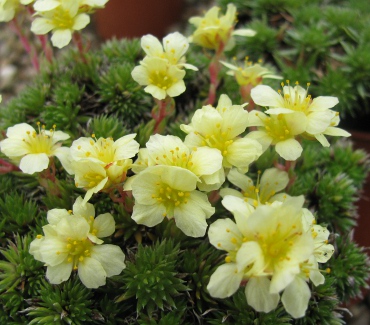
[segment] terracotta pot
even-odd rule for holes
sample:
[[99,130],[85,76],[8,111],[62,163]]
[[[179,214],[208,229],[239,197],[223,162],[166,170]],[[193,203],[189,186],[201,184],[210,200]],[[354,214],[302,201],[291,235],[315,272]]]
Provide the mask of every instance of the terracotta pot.
[[179,20],[182,14],[184,6],[184,0],[110,0],[106,5],[104,9],[98,10],[95,15],[95,21],[98,34],[104,39],[108,39],[112,37],[120,38],[124,37],[128,38],[139,37],[146,34],[152,34],[160,38],[167,34],[168,28]]

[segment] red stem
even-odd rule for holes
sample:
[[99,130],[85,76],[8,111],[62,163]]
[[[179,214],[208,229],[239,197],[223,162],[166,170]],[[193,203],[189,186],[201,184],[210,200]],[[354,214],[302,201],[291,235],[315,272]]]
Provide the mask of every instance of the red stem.
[[19,167],[18,167],[15,165],[0,158],[0,174],[5,174],[14,171],[20,171]]
[[10,26],[15,32],[18,36],[23,46],[27,53],[31,56],[31,60],[32,64],[38,73],[40,71],[40,67],[38,58],[36,52],[34,48],[30,43],[28,39],[24,34],[16,19],[16,17],[15,16],[11,22],[10,21]]
[[85,54],[86,54],[81,35],[79,32],[74,32],[73,35],[73,40],[78,49],[81,56],[82,61],[86,64],[87,64],[87,60]]

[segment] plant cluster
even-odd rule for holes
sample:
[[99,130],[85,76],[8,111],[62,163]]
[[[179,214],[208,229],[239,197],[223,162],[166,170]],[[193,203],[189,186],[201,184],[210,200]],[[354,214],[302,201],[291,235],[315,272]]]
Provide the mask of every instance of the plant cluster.
[[[266,24],[273,15],[284,20],[296,4],[282,0],[278,7],[267,1],[235,1],[226,11],[214,6],[202,16],[192,18],[193,32],[190,40],[178,32],[167,35],[162,42],[150,34],[139,40],[115,40],[105,43],[100,50],[86,52],[78,41],[77,50],[71,49],[45,66],[34,83],[0,110],[0,126],[2,130],[0,182],[0,301],[4,307],[0,314],[0,323],[11,324],[344,324],[342,304],[360,295],[368,279],[370,268],[366,253],[349,238],[356,223],[356,211],[354,207],[369,169],[368,157],[364,151],[353,149],[351,143],[337,137],[348,137],[349,133],[339,128],[338,99],[331,88],[320,88],[317,77],[306,89],[281,78],[279,70],[286,76],[288,70],[271,47],[257,53],[261,46],[278,46],[266,37],[276,36]],[[68,5],[75,22],[68,32],[53,31],[52,42],[61,45],[59,35],[83,28],[89,6],[103,6],[106,1],[81,0],[77,2],[50,1],[45,9],[45,1],[37,0],[32,7],[38,12],[33,29],[42,29]],[[310,59],[303,54],[300,65],[290,70],[290,77],[309,83],[313,67]],[[238,28],[235,7],[239,8],[240,20],[258,17],[245,28]],[[317,60],[327,52],[314,52]],[[264,60],[256,63],[251,62],[262,55]],[[6,6],[0,0],[0,13]],[[276,79],[282,88],[276,92]]]

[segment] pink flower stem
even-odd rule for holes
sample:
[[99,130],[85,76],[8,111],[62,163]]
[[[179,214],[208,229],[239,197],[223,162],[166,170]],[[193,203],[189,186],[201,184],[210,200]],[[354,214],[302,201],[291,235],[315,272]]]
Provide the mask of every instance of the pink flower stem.
[[163,131],[163,127],[162,122],[165,118],[173,113],[174,109],[174,104],[169,96],[162,100],[156,100],[157,105],[156,105],[155,109],[158,109],[158,113],[156,113],[152,111],[152,116],[155,121],[156,121],[153,133],[156,134],[156,133],[160,133]]
[[78,32],[74,32],[73,35],[73,41],[78,49],[79,52],[81,56],[82,61],[86,64],[88,63],[86,57],[86,53],[85,48],[84,48],[81,34]]
[[49,43],[47,35],[37,35],[38,38],[40,42],[46,58],[50,64],[53,60],[53,52],[51,47]]
[[216,54],[215,56],[212,60],[209,66],[210,84],[209,92],[208,95],[207,104],[212,105],[215,103],[216,99],[216,93],[219,82],[218,75],[221,67],[220,65],[219,58]]
[[10,26],[15,32],[19,38],[24,48],[29,55],[30,55],[32,64],[36,71],[38,72],[40,71],[40,67],[38,57],[36,51],[32,45],[30,43],[28,39],[24,34],[16,19],[16,17],[15,16],[11,22],[10,21]]

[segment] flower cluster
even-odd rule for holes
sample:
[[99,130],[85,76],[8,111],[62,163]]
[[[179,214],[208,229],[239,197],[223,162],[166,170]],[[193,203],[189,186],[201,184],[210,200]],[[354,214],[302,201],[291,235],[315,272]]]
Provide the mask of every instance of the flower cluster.
[[287,312],[295,318],[304,316],[311,294],[307,281],[311,280],[315,286],[322,284],[325,280],[318,266],[318,262],[323,263],[329,259],[334,251],[334,247],[328,243],[329,233],[326,228],[314,224],[315,220],[311,213],[306,209],[302,208],[304,200],[302,196],[287,198],[284,202],[276,201],[269,205],[259,205],[255,208],[244,200],[238,197],[227,195],[222,202],[225,208],[232,212],[235,222],[230,219],[219,219],[211,225],[208,234],[210,243],[218,249],[226,251],[227,255],[225,259],[226,264],[220,265],[211,278],[207,288],[213,297],[224,298],[233,294],[243,282],[247,282],[245,292],[248,304],[258,311],[268,312],[276,308],[282,291],[281,300]]
[[[196,110],[187,124],[181,124],[180,128],[186,135],[184,141],[176,136],[159,134],[162,121],[175,106],[174,98],[185,91],[185,69],[198,70],[192,65],[187,63],[184,56],[189,47],[188,38],[176,32],[166,36],[162,43],[152,35],[142,36],[141,45],[146,55],[130,74],[157,102],[151,114],[155,123],[153,134],[142,149],[132,133],[117,139],[92,136],[75,139],[70,147],[61,147],[60,141],[69,139],[69,135],[53,128],[49,131],[39,124],[38,132],[30,125],[23,123],[8,128],[6,139],[0,142],[1,151],[17,164],[24,173],[33,174],[47,169],[56,155],[66,172],[74,176],[75,187],[86,189],[86,197],[77,199],[72,210],[54,209],[49,211],[43,231],[31,244],[30,253],[47,266],[46,276],[51,283],[58,284],[69,279],[72,271],[76,271],[84,285],[89,288],[96,288],[105,284],[107,277],[120,274],[125,267],[123,251],[118,246],[105,244],[101,238],[111,236],[115,230],[115,221],[110,213],[101,214],[96,219],[94,206],[88,202],[95,193],[108,192],[115,203],[117,190],[121,196],[120,204],[136,223],[151,227],[158,225],[166,218],[171,219],[184,234],[191,237],[202,237],[206,235],[209,218],[217,211],[212,204],[221,197],[223,206],[234,215],[234,219],[217,217],[208,230],[209,242],[217,249],[226,251],[225,264],[220,265],[211,277],[207,288],[212,297],[219,298],[229,297],[244,284],[247,303],[257,311],[268,312],[276,308],[280,300],[288,313],[297,319],[305,314],[311,294],[308,283],[318,286],[326,281],[318,264],[327,262],[335,248],[328,242],[329,233],[326,228],[317,224],[311,212],[303,207],[304,197],[292,197],[283,192],[293,180],[286,165],[282,168],[269,168],[259,172],[255,183],[246,174],[251,166],[270,145],[274,145],[277,153],[285,160],[295,161],[302,153],[301,138],[318,141],[324,146],[330,146],[324,135],[349,136],[347,132],[338,128],[339,115],[331,109],[338,103],[337,98],[324,96],[312,99],[307,90],[299,86],[283,85],[283,90],[277,93],[268,86],[261,85],[264,78],[281,78],[259,64],[246,63],[244,69],[222,61],[241,87],[246,86],[253,103],[268,108],[263,111],[246,111],[246,105],[233,104],[228,95],[222,93],[215,108],[221,53],[233,45],[233,35],[254,36],[251,30],[234,30],[236,19],[235,5],[229,4],[226,15],[219,17],[219,8],[213,7],[202,17],[194,17],[189,21],[197,27],[191,38],[192,42],[217,52],[209,67],[211,85],[207,104]],[[33,7],[36,11],[32,29],[37,35],[53,31],[52,43],[61,48],[70,42],[73,32],[81,29],[89,23],[88,13],[106,4],[107,0],[36,0]],[[0,18],[4,8],[13,8],[4,0],[0,0]],[[26,5],[32,1],[20,1]]]
[[167,35],[163,40],[163,46],[156,37],[149,35],[142,37],[141,41],[141,45],[146,54],[145,58],[141,61],[139,66],[135,67],[132,73],[133,79],[141,85],[146,86],[144,90],[149,93],[155,98],[159,100],[164,100],[167,96],[175,97],[184,92],[186,88],[183,79],[186,73],[182,68],[197,70],[195,66],[185,63],[184,56],[189,46],[187,38],[178,32]]
[[83,137],[74,141],[70,149],[70,157],[72,172],[75,176],[75,185],[79,188],[85,188],[87,192],[83,201],[86,202],[91,198],[93,194],[105,189],[111,188],[113,185],[123,183],[126,178],[126,172],[131,167],[132,159],[137,153],[139,149],[139,144],[134,140],[135,134],[130,134],[120,138],[114,142],[112,138],[102,138],[96,139],[94,134],[92,138]]
[[250,125],[259,127],[257,131],[253,131],[247,135],[249,138],[256,139],[260,142],[265,150],[271,145],[275,145],[276,152],[286,160],[293,161],[299,158],[303,149],[297,138],[300,137],[318,141],[324,146],[330,146],[325,135],[350,137],[348,132],[336,127],[339,123],[339,113],[330,109],[338,103],[337,97],[321,96],[314,99],[308,94],[308,90],[301,87],[297,82],[295,87],[290,86],[287,80],[288,85],[286,86],[282,82],[283,91],[275,92],[271,87],[264,85],[260,85],[252,89],[251,96],[254,102],[258,105],[269,108],[264,112],[256,111],[252,111],[250,115]]
[[78,270],[78,274],[83,284],[89,288],[96,288],[106,283],[106,277],[120,274],[125,267],[124,261],[125,257],[123,252],[118,246],[109,244],[102,245],[104,240],[99,239],[109,236],[113,234],[115,230],[115,221],[110,213],[101,214],[95,218],[95,210],[92,204],[83,205],[82,198],[79,196],[73,206],[73,211],[68,211],[64,209],[53,209],[48,212],[47,218],[49,223],[43,227],[44,235],[38,235],[36,239],[31,243],[30,252],[36,259],[46,264],[47,268],[46,276],[51,283],[58,284],[64,281],[68,280],[72,271]]

